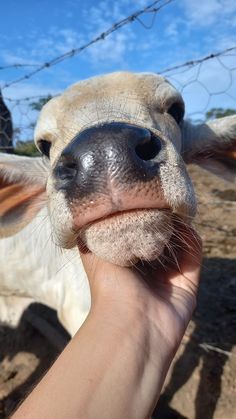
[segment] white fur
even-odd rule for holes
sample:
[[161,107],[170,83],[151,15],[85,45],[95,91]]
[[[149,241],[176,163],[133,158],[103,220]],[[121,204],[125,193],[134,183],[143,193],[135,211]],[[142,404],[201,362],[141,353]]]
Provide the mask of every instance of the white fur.
[[[57,311],[59,319],[65,328],[73,335],[78,329],[83,322],[89,310],[90,304],[90,297],[87,279],[77,249],[69,250],[63,250],[57,247],[53,242],[51,238],[51,226],[46,206],[38,214],[30,224],[13,236],[0,241],[0,264],[1,268],[0,277],[0,293],[2,296],[13,297],[20,296],[28,299],[29,303],[34,301],[46,304]],[[19,303],[17,309],[15,300],[5,299],[4,305],[0,305],[0,319],[3,321],[8,320],[12,324],[16,324],[19,320],[22,310],[27,305],[24,301],[23,308]],[[14,308],[17,313],[13,316]]]

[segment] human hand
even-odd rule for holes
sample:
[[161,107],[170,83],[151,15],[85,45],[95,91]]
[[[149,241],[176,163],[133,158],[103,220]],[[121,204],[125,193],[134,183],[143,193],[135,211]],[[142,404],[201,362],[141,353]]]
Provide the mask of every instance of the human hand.
[[197,234],[191,227],[178,225],[178,239],[174,238],[170,244],[169,249],[160,262],[140,265],[130,268],[120,267],[100,259],[90,253],[86,253],[81,255],[84,266],[87,273],[90,285],[92,298],[92,307],[98,303],[105,304],[118,305],[127,311],[132,310],[145,309],[144,316],[148,316],[160,331],[165,334],[164,338],[173,343],[174,347],[178,344],[195,308],[201,262],[201,255],[202,251],[201,240]]
[[[178,225],[178,237],[173,240],[167,253],[160,263],[148,264],[130,268],[119,267],[99,259],[90,253],[83,254],[82,258],[90,283],[92,299],[92,312],[95,311],[95,317],[99,317],[97,313],[103,312],[103,323],[109,322],[109,326],[113,327],[114,331],[121,329],[124,323],[124,332],[132,341],[132,355],[125,355],[131,357],[145,372],[139,382],[130,386],[130,399],[135,393],[135,384],[137,397],[134,405],[138,408],[140,416],[133,417],[145,418],[152,413],[161,391],[166,374],[195,308],[200,271],[202,250],[201,241],[196,233],[191,227]],[[140,391],[143,395],[140,400]],[[112,348],[112,336],[110,342]],[[133,370],[129,369],[131,375]]]

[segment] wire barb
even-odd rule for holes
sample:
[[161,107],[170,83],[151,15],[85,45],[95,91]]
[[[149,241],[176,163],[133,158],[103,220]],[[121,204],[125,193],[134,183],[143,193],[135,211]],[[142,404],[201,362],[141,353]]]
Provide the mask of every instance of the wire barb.
[[[17,84],[23,81],[31,78],[40,72],[48,68],[58,64],[67,59],[79,54],[86,49],[91,46],[100,41],[102,41],[114,32],[131,23],[137,20],[141,23],[139,17],[147,13],[153,13],[154,15],[158,12],[164,7],[175,0],[156,0],[144,8],[115,23],[105,31],[104,31],[96,37],[91,40],[83,45],[72,49],[52,59],[51,60],[40,65],[34,70],[12,81],[7,83],[2,86],[2,90],[6,89],[13,85]],[[157,7],[153,7],[160,3],[162,3]],[[17,63],[14,67],[18,67]]]

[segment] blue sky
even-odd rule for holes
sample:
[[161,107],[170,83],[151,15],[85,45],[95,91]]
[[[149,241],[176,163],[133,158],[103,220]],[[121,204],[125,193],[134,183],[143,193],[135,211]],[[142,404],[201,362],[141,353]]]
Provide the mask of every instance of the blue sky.
[[[32,95],[56,94],[74,82],[98,74],[119,70],[158,72],[171,66],[209,54],[236,45],[236,0],[174,0],[157,14],[151,29],[147,29],[137,21],[125,27],[78,55],[40,73],[27,81],[14,85],[3,91],[5,96],[15,99]],[[95,0],[9,0],[1,5],[0,49],[0,66],[17,63],[40,64],[71,49],[81,45],[108,28],[112,24],[152,2],[144,0],[121,0],[117,1]],[[236,69],[236,49],[233,53],[204,63],[199,67],[183,72],[176,72],[170,79],[183,93],[188,114],[200,117],[209,107],[218,106],[236,108]],[[35,119],[35,115],[29,111],[26,104],[17,105],[9,101],[16,125],[25,126]],[[31,68],[0,70],[0,86],[28,72]],[[151,25],[153,16],[149,14],[141,18],[144,25]]]

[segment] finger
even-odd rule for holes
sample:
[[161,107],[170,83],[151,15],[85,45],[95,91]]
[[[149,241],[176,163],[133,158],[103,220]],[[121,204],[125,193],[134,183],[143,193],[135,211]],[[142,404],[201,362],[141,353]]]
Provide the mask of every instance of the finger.
[[92,299],[99,297],[105,297],[117,295],[122,291],[123,287],[120,286],[125,282],[127,282],[128,277],[130,277],[130,273],[128,268],[118,266],[99,258],[91,252],[87,253],[81,253],[81,257],[88,279],[91,291]]
[[182,248],[180,254],[179,260],[181,271],[190,278],[194,273],[194,278],[199,279],[195,277],[197,271],[198,273],[201,267],[202,253],[202,242],[200,237],[194,229],[190,226],[182,227],[179,233],[179,243]]
[[189,226],[182,226],[178,231],[177,246],[178,244],[178,252],[177,256],[178,266],[173,276],[173,282],[183,289],[189,292],[196,294],[198,288],[200,276],[201,263],[202,259],[202,244],[201,239],[194,229]]

